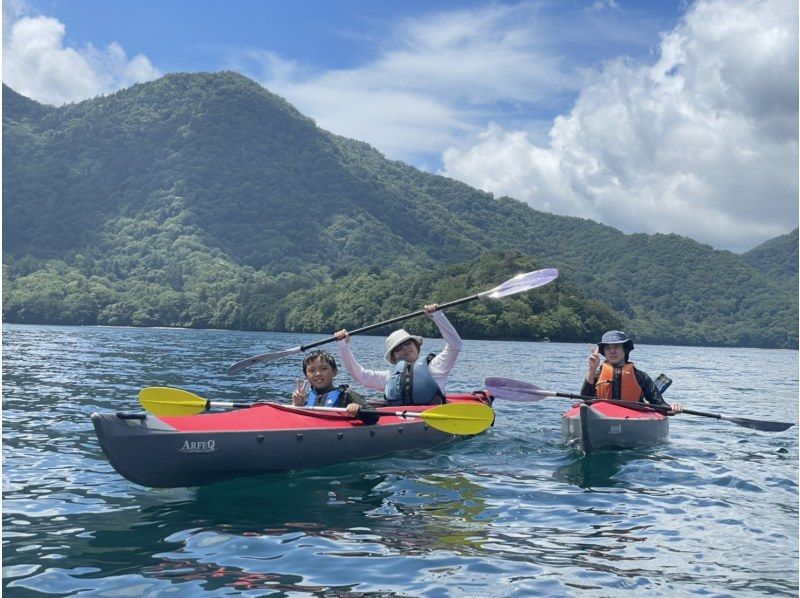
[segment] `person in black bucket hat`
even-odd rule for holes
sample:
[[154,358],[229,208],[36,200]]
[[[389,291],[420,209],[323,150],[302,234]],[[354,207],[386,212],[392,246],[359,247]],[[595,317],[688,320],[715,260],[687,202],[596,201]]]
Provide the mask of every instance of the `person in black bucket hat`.
[[[592,349],[588,361],[589,367],[580,394],[611,400],[622,400],[636,402],[645,402],[670,407],[672,415],[684,411],[681,403],[667,404],[655,384],[648,374],[636,368],[629,358],[634,348],[634,342],[622,331],[612,330],[605,333],[596,347]],[[606,359],[603,363],[600,359],[601,355]]]
[[625,355],[625,362],[629,361],[629,354],[634,348],[634,343],[624,332],[614,330],[606,332],[602,337],[601,340],[597,345],[598,352],[602,355],[606,346],[612,344],[621,344]]

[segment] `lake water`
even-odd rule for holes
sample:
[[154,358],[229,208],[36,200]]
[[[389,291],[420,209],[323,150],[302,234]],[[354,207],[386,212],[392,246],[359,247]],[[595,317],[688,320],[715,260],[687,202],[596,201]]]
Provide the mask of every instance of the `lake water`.
[[[226,367],[248,355],[291,348],[323,337],[304,335],[163,329],[46,327],[5,325],[3,329],[3,584],[4,595],[161,596],[362,596],[619,596],[757,596],[798,594],[798,427],[782,433],[763,433],[712,419],[683,415],[671,419],[670,443],[654,449],[582,456],[562,443],[559,418],[571,401],[554,397],[533,405],[495,401],[496,425],[485,434],[438,450],[313,470],[239,480],[195,489],[156,490],[136,486],[115,473],[101,452],[90,421],[92,411],[138,410],[137,393],[144,385],[176,386],[216,400],[287,400],[299,369],[299,355],[259,366],[231,378]],[[798,421],[798,355],[797,351],[638,346],[631,357],[653,377],[663,371],[675,380],[665,396],[692,409],[739,417]],[[590,345],[467,341],[450,382],[449,391],[480,389],[486,376],[514,377],[553,390],[578,393]],[[353,339],[354,351],[366,367],[381,368],[382,338],[361,336]],[[443,341],[429,338],[426,349],[440,349]]]

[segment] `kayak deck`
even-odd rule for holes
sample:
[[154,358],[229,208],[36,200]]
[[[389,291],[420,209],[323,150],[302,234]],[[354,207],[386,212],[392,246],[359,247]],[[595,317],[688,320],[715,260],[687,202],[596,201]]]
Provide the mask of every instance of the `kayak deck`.
[[568,444],[577,446],[585,453],[601,450],[607,450],[651,447],[667,441],[669,432],[669,419],[663,414],[649,409],[644,405],[610,401],[596,401],[576,405],[562,415],[562,432]]
[[[420,418],[406,419],[392,415],[383,416],[373,425],[337,412],[299,410],[283,405],[264,403],[246,409],[186,416],[158,417],[149,414],[93,413],[92,420],[102,449],[116,471],[134,483],[154,487],[173,487],[196,486],[238,477],[325,466],[349,461],[374,458],[388,454],[419,449],[428,449],[452,442],[460,436],[436,430]],[[491,403],[491,398],[484,393],[448,395],[448,403],[458,402]],[[422,411],[435,406],[378,408],[377,411]]]
[[[275,403],[262,403],[243,410],[198,415],[159,417],[162,422],[180,432],[196,432],[229,431],[240,432],[257,430],[264,431],[302,429],[310,427],[319,428],[349,428],[365,424],[361,420],[340,412],[301,410]],[[379,421],[385,424],[408,420],[395,416],[382,416]],[[418,407],[402,407],[402,411],[414,412],[418,413],[425,409]],[[380,412],[396,412],[399,408],[376,408]]]

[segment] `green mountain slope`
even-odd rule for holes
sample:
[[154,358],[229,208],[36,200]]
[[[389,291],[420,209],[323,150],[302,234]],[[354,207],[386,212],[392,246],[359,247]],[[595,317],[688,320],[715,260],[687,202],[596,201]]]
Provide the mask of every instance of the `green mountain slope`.
[[[742,257],[674,235],[628,235],[592,221],[541,213],[511,198],[500,198],[385,158],[368,145],[325,132],[283,100],[236,73],[211,74],[175,74],[107,96],[59,108],[41,106],[4,87],[3,183],[4,321],[153,325],[157,324],[329,332],[341,325],[361,325],[415,308],[430,298],[443,301],[500,283],[510,264],[560,268],[562,277],[544,323],[532,303],[517,307],[513,322],[465,311],[462,323],[472,336],[581,340],[604,327],[623,326],[641,342],[797,347],[797,273],[762,266],[756,249]],[[775,246],[772,261],[780,264],[783,251],[798,251],[795,237]],[[497,274],[493,277],[465,274],[470,268]]]
[[788,282],[790,285],[797,286],[798,278],[798,227],[786,234],[773,238],[742,254],[744,261],[772,278],[777,282],[783,284]]

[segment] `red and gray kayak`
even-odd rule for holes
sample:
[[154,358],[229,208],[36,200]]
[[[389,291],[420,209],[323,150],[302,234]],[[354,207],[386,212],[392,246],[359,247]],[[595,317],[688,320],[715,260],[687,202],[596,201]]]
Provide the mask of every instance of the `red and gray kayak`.
[[655,446],[666,441],[669,433],[669,422],[667,417],[663,414],[632,403],[609,401],[591,401],[574,406],[562,416],[562,431],[568,444],[577,446],[585,453],[601,450],[640,448]]
[[[420,418],[404,418],[393,415],[382,416],[372,425],[338,412],[301,410],[274,403],[264,403],[234,411],[163,417],[142,413],[93,413],[92,421],[102,449],[116,471],[132,482],[149,487],[176,487],[197,486],[239,477],[318,467],[418,449],[431,449],[463,437],[436,429]],[[447,395],[447,403],[477,403],[491,405],[491,398],[485,393]],[[422,412],[431,407],[402,407],[403,411]],[[376,409],[395,414],[397,407]]]

